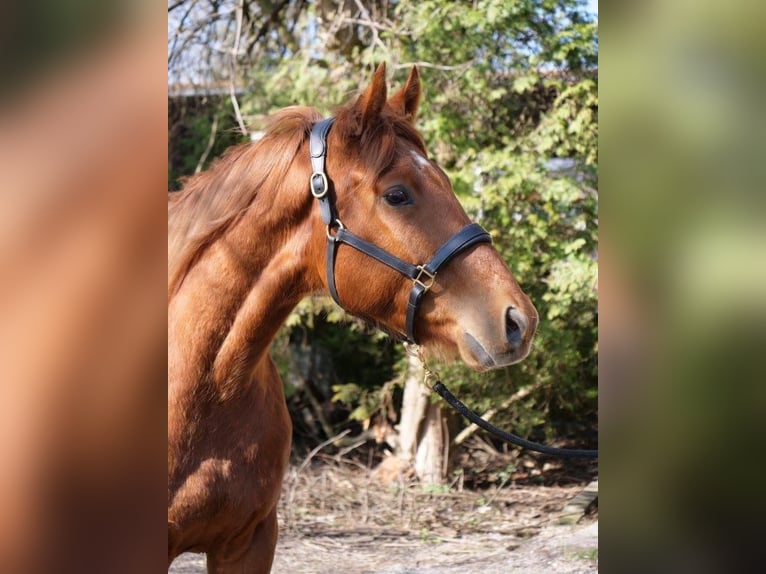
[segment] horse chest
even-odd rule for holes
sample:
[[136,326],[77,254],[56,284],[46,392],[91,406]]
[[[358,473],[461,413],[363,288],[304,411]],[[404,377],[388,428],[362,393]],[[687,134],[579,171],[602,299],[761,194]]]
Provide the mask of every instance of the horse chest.
[[179,414],[173,426],[181,431],[169,441],[171,459],[175,461],[171,466],[169,519],[178,535],[177,544],[180,548],[203,548],[257,523],[274,510],[278,500],[289,455],[291,439],[291,425],[281,388],[275,370],[267,368],[268,378],[253,381],[255,391],[245,400],[204,408],[195,412],[193,425]]

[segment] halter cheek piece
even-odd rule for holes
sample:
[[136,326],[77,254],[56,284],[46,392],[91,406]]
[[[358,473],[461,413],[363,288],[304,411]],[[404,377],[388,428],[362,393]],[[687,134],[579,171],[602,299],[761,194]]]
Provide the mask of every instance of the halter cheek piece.
[[329,291],[335,302],[342,307],[335,283],[334,269],[337,250],[340,244],[344,243],[401,273],[413,281],[409,297],[406,319],[406,339],[412,343],[416,343],[415,330],[415,320],[419,306],[424,296],[434,284],[438,270],[458,254],[479,243],[491,243],[491,236],[478,224],[469,224],[447,240],[426,264],[414,265],[404,261],[354,234],[344,227],[338,215],[329,190],[329,182],[325,169],[325,162],[327,150],[327,137],[335,118],[328,118],[314,125],[310,135],[310,152],[313,173],[310,178],[310,187],[312,195],[318,200],[322,219],[327,227],[327,246],[326,273]]

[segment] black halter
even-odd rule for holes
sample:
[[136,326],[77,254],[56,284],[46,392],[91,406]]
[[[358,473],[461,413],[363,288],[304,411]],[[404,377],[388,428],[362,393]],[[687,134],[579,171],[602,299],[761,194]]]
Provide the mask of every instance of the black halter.
[[410,264],[387,252],[375,245],[355,235],[344,227],[337,213],[329,191],[329,182],[325,169],[325,161],[327,149],[327,136],[335,118],[328,118],[314,125],[310,135],[310,152],[313,173],[310,178],[311,193],[319,202],[322,220],[327,227],[327,253],[326,272],[329,291],[335,302],[342,307],[335,283],[334,268],[337,249],[340,244],[344,243],[392,268],[411,279],[413,283],[409,298],[406,319],[406,339],[412,343],[416,343],[415,328],[415,320],[418,308],[424,296],[433,285],[438,270],[458,254],[479,243],[491,243],[491,236],[478,224],[469,224],[447,240],[427,263],[419,265]]
[[[335,119],[329,118],[315,124],[310,135],[310,152],[313,173],[310,178],[311,194],[319,201],[322,220],[327,225],[327,256],[326,271],[329,290],[335,302],[342,307],[335,283],[334,268],[337,249],[340,243],[344,243],[396,270],[414,281],[410,293],[406,318],[406,340],[416,344],[415,329],[415,320],[418,308],[424,296],[433,285],[438,270],[459,253],[479,243],[491,243],[491,236],[478,224],[469,224],[446,241],[426,264],[412,265],[394,256],[375,245],[353,234],[344,227],[340,220],[329,192],[329,182],[325,169],[327,146],[327,135]],[[448,391],[440,380],[432,388],[463,416],[501,439],[525,448],[548,454],[569,457],[583,457],[594,458],[598,456],[598,450],[559,449],[531,442],[493,426],[469,409]]]

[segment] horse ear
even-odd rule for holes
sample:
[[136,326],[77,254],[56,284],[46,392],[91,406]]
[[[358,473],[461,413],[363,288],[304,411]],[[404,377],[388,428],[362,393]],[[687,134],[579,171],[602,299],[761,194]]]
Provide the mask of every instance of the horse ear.
[[356,103],[355,106],[361,115],[361,123],[358,127],[358,133],[360,134],[378,118],[386,102],[387,95],[386,78],[386,67],[385,63],[381,63],[376,70],[371,84],[359,98]]
[[405,86],[401,89],[389,100],[388,104],[394,111],[403,116],[411,123],[413,123],[418,110],[421,97],[421,85],[420,78],[417,66],[413,66],[411,70]]

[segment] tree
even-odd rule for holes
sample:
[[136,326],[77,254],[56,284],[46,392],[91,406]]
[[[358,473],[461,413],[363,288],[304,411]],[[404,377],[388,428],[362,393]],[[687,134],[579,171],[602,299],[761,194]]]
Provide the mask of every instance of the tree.
[[432,400],[430,389],[423,383],[423,366],[417,356],[411,354],[408,358],[408,367],[405,381],[399,429],[399,438],[396,450],[396,456],[412,469],[417,477],[426,484],[439,484],[444,483],[450,464],[451,433],[447,415],[442,404]]

